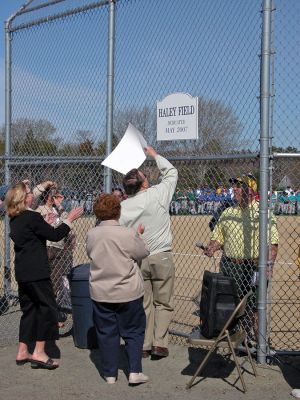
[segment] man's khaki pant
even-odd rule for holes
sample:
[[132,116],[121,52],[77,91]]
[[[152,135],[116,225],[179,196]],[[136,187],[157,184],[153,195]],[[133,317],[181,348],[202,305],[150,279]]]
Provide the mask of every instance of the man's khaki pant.
[[168,329],[171,321],[174,308],[173,302],[174,292],[174,285],[175,271],[171,252],[164,252],[152,255],[143,260],[141,268],[144,280],[145,291],[144,298],[144,308],[146,316],[146,328],[143,350],[151,350],[151,346],[168,347]]

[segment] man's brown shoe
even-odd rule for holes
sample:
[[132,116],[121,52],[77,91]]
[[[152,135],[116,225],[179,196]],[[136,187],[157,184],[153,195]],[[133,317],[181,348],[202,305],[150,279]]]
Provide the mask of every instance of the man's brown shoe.
[[152,356],[161,357],[167,357],[169,354],[168,348],[156,346],[153,346],[151,350],[151,354]]
[[143,350],[142,354],[142,358],[146,358],[150,357],[151,353],[151,350]]

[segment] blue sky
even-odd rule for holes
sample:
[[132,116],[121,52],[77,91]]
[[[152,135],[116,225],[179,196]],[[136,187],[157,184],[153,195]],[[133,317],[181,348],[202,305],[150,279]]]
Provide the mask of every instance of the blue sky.
[[[116,67],[115,98],[116,112],[129,108],[141,108],[146,105],[155,110],[156,102],[170,93],[181,91],[210,100],[217,101],[230,108],[242,123],[243,129],[240,145],[257,148],[259,136],[259,89],[260,17],[260,0],[209,0],[194,0],[187,2],[180,0],[133,0],[129,2],[121,1],[117,7],[116,26]],[[106,99],[107,13],[99,10],[85,16],[81,16],[16,33],[13,43],[13,94],[13,118],[25,116],[48,119],[54,124],[60,137],[71,137],[77,129],[93,131],[96,139],[103,137],[105,126]],[[279,146],[300,146],[299,131],[300,119],[298,107],[300,51],[296,51],[300,34],[296,16],[300,14],[299,0],[276,0],[275,44],[276,52],[276,89],[274,127],[274,143]],[[1,66],[0,89],[1,93],[0,112],[0,123],[4,123],[4,38],[3,34],[0,48]],[[0,14],[2,21],[25,2],[23,0],[2,0]],[[78,0],[69,0],[69,4],[77,4]]]
[[4,29],[4,21],[16,11],[20,7],[25,3],[24,0],[2,0],[0,7],[0,15],[2,31],[0,45],[0,103],[0,126],[4,123],[5,116],[4,109],[4,93],[5,83],[4,70],[5,66],[4,61],[5,48]]

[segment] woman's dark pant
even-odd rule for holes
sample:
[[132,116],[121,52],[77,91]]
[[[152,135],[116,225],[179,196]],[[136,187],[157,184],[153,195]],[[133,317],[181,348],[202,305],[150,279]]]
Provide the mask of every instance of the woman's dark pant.
[[18,285],[19,299],[22,315],[20,320],[19,337],[19,341],[25,343],[40,341],[44,341],[57,340],[59,336],[57,316],[57,306],[50,278],[45,280],[30,282],[19,282]]
[[128,356],[129,364],[129,372],[142,372],[142,352],[144,339],[146,320],[145,313],[143,307],[143,297],[133,301],[122,303],[106,303],[93,301],[93,315],[100,351],[103,375],[107,377],[116,377],[118,370],[120,339],[121,336],[125,342],[125,348]]

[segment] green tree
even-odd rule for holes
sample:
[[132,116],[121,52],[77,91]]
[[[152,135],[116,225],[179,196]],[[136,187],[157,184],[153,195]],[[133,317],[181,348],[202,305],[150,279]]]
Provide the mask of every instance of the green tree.
[[298,150],[296,147],[291,146],[285,147],[287,148],[281,147],[272,146],[272,152],[275,153],[295,153],[299,152],[299,148]]
[[94,136],[93,132],[86,130],[78,130],[75,135],[76,136],[76,140],[78,143],[78,154],[82,156],[94,155],[95,153],[93,136]]
[[[16,155],[53,155],[57,154],[60,139],[54,136],[56,129],[50,121],[41,119],[37,120],[25,118],[21,118],[14,121],[11,126],[11,134],[12,152]],[[2,141],[4,142],[5,132],[4,126],[2,126],[0,136]]]

